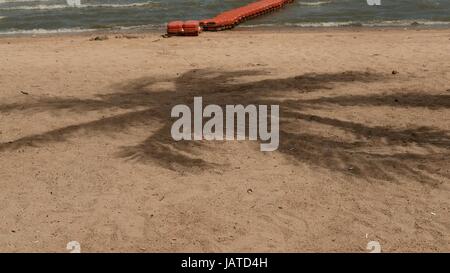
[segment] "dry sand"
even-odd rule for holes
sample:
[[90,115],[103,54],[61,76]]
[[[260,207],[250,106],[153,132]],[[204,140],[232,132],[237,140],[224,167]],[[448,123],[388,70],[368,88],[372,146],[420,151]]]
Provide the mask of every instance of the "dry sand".
[[[446,30],[348,30],[324,30],[234,31],[202,34],[199,38],[162,38],[157,34],[137,34],[138,38],[110,35],[108,40],[90,41],[91,35],[39,37],[2,37],[0,44],[0,252],[65,252],[68,241],[79,241],[83,252],[167,252],[203,251],[226,252],[296,252],[300,251],[365,252],[368,241],[379,241],[383,251],[450,251],[450,32]],[[260,153],[258,142],[174,142],[169,135],[171,106],[181,103],[192,104],[194,96],[203,96],[204,103],[229,104],[279,104],[281,109],[281,143],[278,152]]]

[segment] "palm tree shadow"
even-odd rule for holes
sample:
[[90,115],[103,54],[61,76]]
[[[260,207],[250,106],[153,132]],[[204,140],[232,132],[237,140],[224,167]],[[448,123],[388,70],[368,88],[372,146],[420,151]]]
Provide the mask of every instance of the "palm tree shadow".
[[[313,115],[307,110],[332,105],[348,106],[359,105],[379,106],[386,105],[394,106],[395,98],[371,94],[364,96],[344,96],[322,97],[318,99],[298,99],[299,94],[333,89],[336,84],[369,83],[382,79],[383,75],[368,72],[348,71],[342,73],[306,74],[293,77],[269,79],[269,72],[263,70],[219,71],[212,69],[190,70],[176,78],[147,77],[112,86],[115,92],[99,95],[91,99],[38,97],[26,102],[5,104],[0,104],[0,113],[15,112],[72,111],[76,113],[93,112],[118,109],[125,112],[93,121],[64,127],[39,134],[26,136],[7,143],[0,143],[0,151],[28,146],[39,147],[50,143],[59,142],[85,134],[112,134],[135,127],[151,128],[155,132],[136,145],[121,147],[116,156],[137,162],[157,164],[167,169],[189,171],[206,171],[219,165],[215,162],[209,162],[202,157],[202,153],[211,148],[203,142],[182,141],[176,142],[170,137],[170,129],[174,120],[169,117],[172,107],[178,104],[192,105],[194,96],[202,96],[204,104],[215,104],[224,105],[231,104],[280,105],[281,114],[279,151],[295,161],[337,172],[353,175],[369,179],[396,181],[400,176],[428,183],[441,183],[440,177],[450,177],[448,171],[449,161],[450,137],[447,131],[429,127],[420,127],[401,129],[380,126],[376,127],[364,124],[340,120],[332,117]],[[397,107],[427,107],[431,109],[450,107],[449,96],[435,97],[413,91],[409,97],[407,92]],[[312,131],[308,131],[298,127],[298,122],[304,122],[347,132],[357,137],[358,141],[350,140],[343,141]],[[427,154],[419,154],[412,151],[402,152],[394,152],[394,148],[400,145],[415,145],[431,151]],[[284,99],[287,95],[296,94],[295,99]],[[442,152],[431,152],[432,148],[438,149]]]

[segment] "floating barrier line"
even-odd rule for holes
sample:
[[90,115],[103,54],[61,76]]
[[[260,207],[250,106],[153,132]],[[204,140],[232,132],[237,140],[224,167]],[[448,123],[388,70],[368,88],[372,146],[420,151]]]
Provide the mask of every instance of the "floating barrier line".
[[293,2],[293,0],[261,0],[256,2],[248,4],[248,5],[224,12],[211,19],[207,19],[199,21],[192,20],[184,22],[182,21],[173,21],[167,24],[167,34],[173,36],[198,36],[201,31],[220,31],[234,28],[237,25],[248,20],[274,11],[280,9],[287,4]]

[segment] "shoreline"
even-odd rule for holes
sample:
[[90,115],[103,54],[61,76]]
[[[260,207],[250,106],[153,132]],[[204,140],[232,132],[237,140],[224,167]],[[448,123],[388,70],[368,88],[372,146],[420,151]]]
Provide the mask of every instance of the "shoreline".
[[[401,30],[415,30],[419,31],[426,30],[450,30],[450,21],[448,24],[436,25],[428,25],[424,24],[412,25],[374,26],[354,25],[332,26],[278,26],[254,25],[248,26],[244,25],[238,26],[231,30],[226,30],[225,32],[235,31],[236,32],[248,31],[263,32],[320,32],[343,31],[378,31]],[[123,29],[92,29],[68,31],[46,30],[42,33],[37,32],[33,33],[31,29],[29,33],[0,33],[0,39],[4,38],[25,37],[44,37],[67,36],[81,36],[104,35],[149,34],[165,34],[166,32],[165,26],[157,27],[138,27],[140,26]],[[49,33],[45,33],[45,31],[49,31]]]

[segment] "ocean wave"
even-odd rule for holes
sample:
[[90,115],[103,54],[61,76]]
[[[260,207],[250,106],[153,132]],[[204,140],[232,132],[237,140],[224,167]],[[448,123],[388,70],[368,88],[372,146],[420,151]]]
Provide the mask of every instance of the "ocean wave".
[[320,6],[325,4],[329,4],[333,1],[325,1],[309,2],[299,1],[298,4],[304,6]]
[[282,26],[291,27],[303,27],[307,28],[324,27],[381,27],[406,27],[419,25],[426,26],[450,26],[450,21],[438,21],[416,20],[394,20],[390,21],[381,21],[359,22],[354,21],[336,22],[309,22],[293,23],[271,24],[246,24],[239,27],[245,28],[268,27],[278,27]]
[[7,7],[0,7],[0,10],[51,10],[56,9],[73,8],[67,5],[36,5],[34,6],[25,6]]
[[11,3],[18,3],[35,2],[49,2],[54,0],[0,0],[0,4]]
[[450,21],[437,21],[417,20],[396,20],[394,21],[388,21],[376,22],[362,23],[362,26],[375,27],[387,27],[392,26],[403,27],[419,25],[428,26],[450,26]]
[[[3,31],[0,31],[0,35],[36,35],[55,34],[74,33],[93,32],[100,31],[96,28],[84,28],[76,27],[74,28],[70,28],[48,29],[43,29],[41,28],[37,29],[23,30],[15,29],[11,29]],[[121,31],[131,31],[145,29],[159,29],[161,30],[165,28],[166,24],[144,24],[146,25],[130,26],[126,27],[124,26],[120,26],[108,28],[108,30]]]
[[0,10],[52,10],[56,9],[77,8],[121,8],[140,7],[157,5],[158,3],[153,1],[150,1],[146,2],[142,2],[123,4],[82,4],[75,6],[71,6],[66,4],[48,5],[21,6],[11,7],[0,7]]
[[282,26],[291,27],[339,27],[355,25],[360,24],[358,23],[348,21],[350,22],[312,22],[292,23],[271,24],[246,24],[238,27],[247,28],[268,27],[278,27]]
[[0,35],[8,35],[27,34],[48,34],[69,33],[75,33],[86,32],[95,31],[95,29],[91,29],[71,28],[62,28],[58,29],[42,29],[22,30],[12,30],[0,31]]
[[363,24],[359,22],[347,21],[345,22],[312,22],[292,23],[287,23],[283,24],[286,26],[301,27],[335,27],[354,26],[362,26]]

